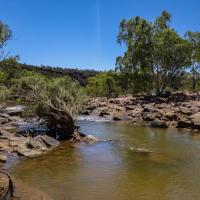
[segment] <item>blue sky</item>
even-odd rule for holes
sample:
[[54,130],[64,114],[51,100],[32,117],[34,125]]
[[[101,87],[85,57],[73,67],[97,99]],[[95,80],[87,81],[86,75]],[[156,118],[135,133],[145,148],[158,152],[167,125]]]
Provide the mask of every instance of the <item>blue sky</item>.
[[172,15],[172,25],[180,34],[184,34],[187,30],[200,31],[200,11],[199,13],[200,4],[200,0],[0,0],[0,19],[10,26],[13,31],[14,39],[8,43],[7,49],[14,55],[20,55],[21,62],[31,64],[81,68],[104,70],[114,68],[116,56],[123,54],[123,48],[117,44],[117,37],[120,21],[124,18],[128,19],[137,15],[147,18],[148,20],[152,20],[164,10],[168,10]]

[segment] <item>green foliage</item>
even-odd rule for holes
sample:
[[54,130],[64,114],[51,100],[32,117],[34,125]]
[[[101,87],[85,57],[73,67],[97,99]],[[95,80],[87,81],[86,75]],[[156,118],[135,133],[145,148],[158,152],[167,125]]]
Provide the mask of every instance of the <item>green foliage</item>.
[[5,24],[1,21],[0,22],[0,46],[6,45],[5,44],[12,36],[12,32],[9,27],[9,26]]
[[9,84],[10,79],[14,78],[18,76],[18,74],[21,74],[21,70],[17,62],[18,62],[19,58],[19,56],[16,56],[12,57],[12,56],[8,58],[3,60],[3,61],[0,62],[0,71],[1,71],[7,74],[7,80],[6,78],[7,83],[5,84],[9,85],[10,83]]
[[88,83],[86,89],[87,93],[91,96],[100,96],[115,97],[119,95],[121,90],[121,89],[118,82],[119,81],[119,77],[117,73],[111,72],[104,72],[99,74],[94,77],[92,77],[88,79]]
[[0,60],[1,60],[5,59],[6,55],[5,56],[4,48],[8,40],[10,40],[12,37],[12,32],[8,26],[9,25],[4,24],[1,20],[0,23]]
[[4,86],[0,85],[0,111],[4,108],[6,104],[6,99],[7,101],[10,95],[10,93],[9,89]]
[[116,70],[120,72],[124,78],[124,82],[128,80],[128,87],[134,92],[142,91],[147,92],[151,92],[152,89],[156,89],[156,93],[159,94],[163,92],[169,85],[171,77],[178,76],[184,69],[190,65],[190,60],[191,50],[189,42],[185,39],[178,35],[176,31],[169,26],[171,17],[170,14],[164,11],[161,16],[156,18],[155,22],[152,23],[140,17],[136,17],[132,19],[128,20],[123,20],[120,25],[120,31],[118,37],[118,42],[125,45],[127,49],[123,57],[118,57],[116,64]]
[[116,64],[117,65],[116,70],[122,74],[122,88],[124,92],[131,92],[133,93],[141,91],[148,91],[152,89],[152,75],[151,66],[152,60],[151,56],[152,44],[152,28],[151,24],[146,20],[139,17],[134,18],[129,20],[123,20],[120,24],[120,31],[118,37],[118,41],[120,45],[124,43],[126,45],[127,49],[123,57],[118,57]]
[[79,86],[79,84],[68,77],[49,79],[42,75],[32,72],[27,72],[25,71],[22,77],[18,79],[12,79],[13,87],[13,92],[17,94],[19,98],[23,100],[23,102],[27,104],[29,108],[32,107],[31,111],[39,116],[44,115],[48,113],[48,108],[51,104],[58,109],[62,109],[69,113],[73,116],[77,116],[76,115],[80,109],[82,104],[86,97],[83,88]]
[[1,71],[0,72],[0,84],[5,84],[6,79],[7,81],[7,76],[8,76],[5,72]]
[[192,32],[190,31],[186,33],[186,38],[190,44],[191,50],[191,65],[192,81],[191,79],[192,85],[192,89],[193,91],[196,90],[197,84],[197,80],[200,67],[200,32]]

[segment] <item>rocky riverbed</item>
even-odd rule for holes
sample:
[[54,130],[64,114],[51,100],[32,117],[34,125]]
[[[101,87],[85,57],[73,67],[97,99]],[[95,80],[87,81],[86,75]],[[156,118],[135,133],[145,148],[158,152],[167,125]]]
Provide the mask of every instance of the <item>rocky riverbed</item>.
[[139,122],[146,123],[153,127],[166,128],[173,126],[180,128],[185,128],[192,129],[198,131],[200,130],[200,93],[175,93],[167,95],[161,97],[151,96],[141,96],[143,95],[114,98],[109,98],[99,97],[90,99],[85,106],[82,112],[83,115],[95,116],[99,116],[107,119],[111,119],[115,121],[123,120],[128,121],[135,123]]

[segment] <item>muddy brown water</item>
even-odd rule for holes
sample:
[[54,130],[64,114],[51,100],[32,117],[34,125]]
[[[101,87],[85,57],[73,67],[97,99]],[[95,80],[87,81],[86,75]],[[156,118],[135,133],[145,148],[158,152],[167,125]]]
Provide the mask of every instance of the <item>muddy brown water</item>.
[[[55,200],[161,200],[200,200],[200,134],[190,134],[186,131],[179,131],[173,128],[167,129],[159,129],[124,123],[98,122],[91,122],[83,121],[78,123],[84,133],[95,135],[101,139],[112,139],[116,141],[112,142],[104,142],[92,145],[80,144],[73,145],[68,142],[64,142],[58,149],[50,153],[37,158],[22,161],[14,166],[11,171],[13,176],[31,188],[36,188],[44,192]],[[147,148],[154,152],[147,154],[131,152],[131,147]],[[35,194],[30,192],[29,196],[34,196],[37,192]]]

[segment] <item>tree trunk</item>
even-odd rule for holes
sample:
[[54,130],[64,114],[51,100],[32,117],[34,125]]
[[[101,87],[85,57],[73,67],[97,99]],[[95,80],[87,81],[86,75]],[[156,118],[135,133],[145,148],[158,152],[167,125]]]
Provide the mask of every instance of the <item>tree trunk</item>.
[[46,118],[47,128],[48,126],[49,131],[49,135],[60,140],[63,140],[72,138],[75,130],[75,127],[74,120],[70,113],[67,112],[63,110],[58,109],[51,104],[51,106],[49,103],[50,110],[49,114]]
[[195,91],[196,89],[196,71],[194,66],[193,65],[192,72],[192,90]]

